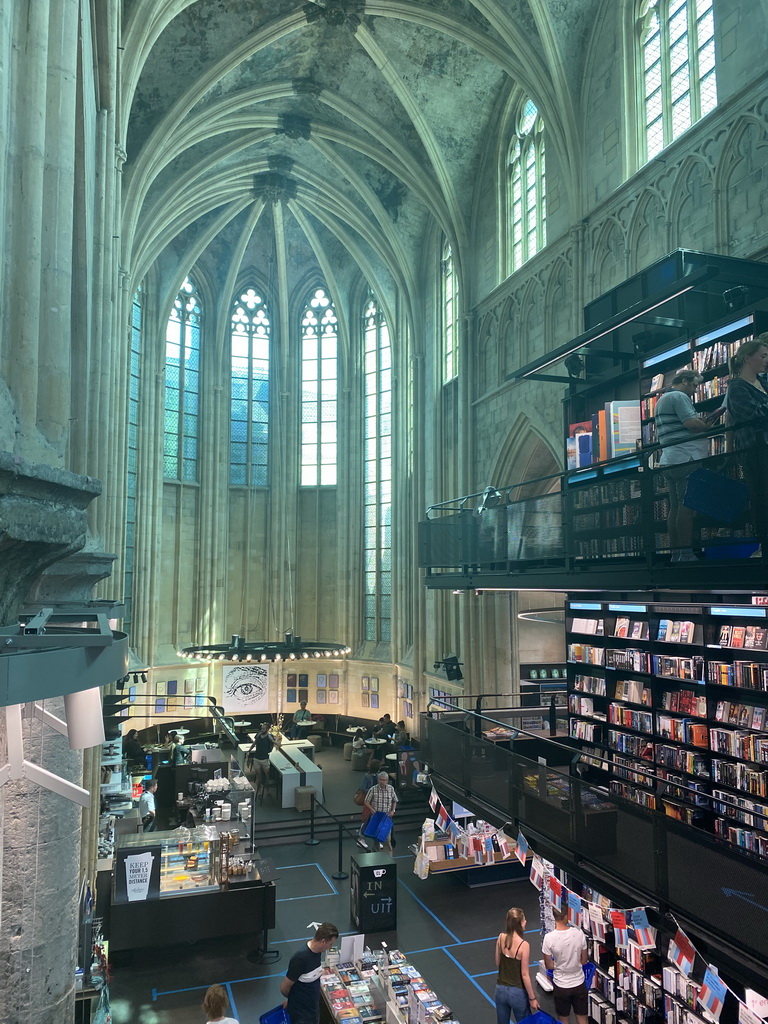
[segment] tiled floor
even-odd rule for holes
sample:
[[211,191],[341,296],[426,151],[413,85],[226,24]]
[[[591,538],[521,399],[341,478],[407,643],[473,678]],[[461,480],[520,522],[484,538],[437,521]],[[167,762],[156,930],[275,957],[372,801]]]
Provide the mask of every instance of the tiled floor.
[[[235,938],[183,946],[183,936],[168,936],[168,948],[143,954],[137,950],[131,963],[113,967],[110,989],[114,1024],[190,1024],[204,1019],[199,1005],[206,988],[214,982],[225,984],[230,995],[233,1015],[243,1024],[257,1024],[260,1015],[281,1001],[279,986],[292,953],[312,934],[312,921],[334,921],[342,933],[351,933],[349,879],[337,880],[337,841],[325,841],[317,845],[271,845],[263,851],[278,867],[276,928],[270,934],[270,948],[281,953],[277,963],[258,967],[247,958],[257,940]],[[395,860],[398,868],[398,930],[366,937],[373,949],[383,940],[407,954],[463,1024],[490,1024],[496,1019],[492,996],[496,973],[493,960],[494,943],[509,906],[522,906],[528,916],[532,961],[540,956],[538,924],[538,893],[527,879],[468,889],[457,873],[420,880],[413,873],[413,857],[405,847],[416,838],[416,831],[400,831]],[[352,811],[352,793],[357,780],[336,750],[322,753],[327,805],[337,813]],[[355,846],[352,838],[344,840],[342,861],[346,872]],[[265,805],[256,817],[263,819],[272,814]]]

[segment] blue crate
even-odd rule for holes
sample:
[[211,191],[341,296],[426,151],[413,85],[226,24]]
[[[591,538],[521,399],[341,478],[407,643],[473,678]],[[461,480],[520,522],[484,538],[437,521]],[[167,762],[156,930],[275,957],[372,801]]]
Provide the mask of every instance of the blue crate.
[[284,1006],[281,1004],[261,1015],[259,1019],[260,1024],[290,1024],[290,1019],[287,1011]]

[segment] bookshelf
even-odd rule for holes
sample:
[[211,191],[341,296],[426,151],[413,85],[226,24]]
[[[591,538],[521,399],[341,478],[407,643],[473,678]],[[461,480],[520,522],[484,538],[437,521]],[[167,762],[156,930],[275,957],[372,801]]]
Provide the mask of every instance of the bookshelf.
[[551,699],[554,695],[556,707],[564,707],[566,703],[566,687],[567,673],[564,661],[555,663],[532,663],[520,665],[520,706],[527,707],[549,705]]
[[607,786],[611,794],[644,810],[660,813],[701,829],[764,860],[768,857],[768,606],[750,603],[751,594],[720,601],[717,597],[674,603],[652,594],[653,600],[631,601],[570,599],[566,607],[569,737],[582,750],[581,769],[592,780]]

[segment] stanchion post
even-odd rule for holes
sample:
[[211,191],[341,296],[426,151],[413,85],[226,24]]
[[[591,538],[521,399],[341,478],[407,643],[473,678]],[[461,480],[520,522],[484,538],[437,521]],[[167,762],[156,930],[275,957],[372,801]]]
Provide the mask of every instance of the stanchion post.
[[332,874],[331,878],[338,880],[344,879],[348,877],[348,874],[342,870],[342,850],[343,832],[341,823],[339,823],[338,828],[338,868],[336,873]]
[[319,844],[319,840],[314,838],[315,801],[315,793],[313,789],[310,799],[310,835],[309,839],[305,841],[305,845],[312,846]]

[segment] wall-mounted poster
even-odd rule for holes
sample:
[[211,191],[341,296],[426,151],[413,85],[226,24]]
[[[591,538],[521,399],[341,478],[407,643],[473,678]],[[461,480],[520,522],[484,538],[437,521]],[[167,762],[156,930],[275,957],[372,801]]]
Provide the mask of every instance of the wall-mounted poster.
[[413,706],[412,702],[408,701],[404,701],[403,707],[404,711],[405,718],[409,719],[413,719]]
[[269,674],[267,665],[236,665],[224,667],[222,688],[224,709],[228,713],[238,714],[245,713],[256,713],[269,709]]
[[369,676],[361,676],[361,691],[365,692],[369,691],[370,686],[369,685]]
[[378,693],[370,693],[370,708],[379,708],[379,697]]
[[398,678],[397,683],[397,694],[398,698],[405,698],[405,683],[402,678]]
[[336,673],[330,673],[328,679],[328,684],[330,689],[339,689],[339,675]]
[[369,693],[362,693],[361,698],[361,703],[363,707],[369,707]]
[[319,688],[316,692],[316,704],[325,704],[327,697],[327,690]]
[[331,704],[339,704],[339,693],[338,688],[334,690],[328,690],[328,702]]
[[308,673],[298,673],[298,684],[299,688],[304,688],[308,687]]
[[155,686],[155,690],[156,696],[166,696],[166,681],[157,681]]
[[166,697],[159,697],[155,699],[155,713],[160,714],[165,713],[166,709]]
[[370,677],[370,690],[373,692],[378,692],[379,688],[379,681],[378,677]]
[[286,678],[288,687],[297,687],[297,677],[296,673],[288,673]]
[[205,678],[198,678],[193,680],[195,688],[195,692],[198,694],[205,694],[206,690],[206,682]]
[[317,675],[316,684],[318,688],[325,688],[327,684],[327,675],[323,673],[318,673]]
[[287,689],[286,694],[286,703],[294,704],[297,703],[297,692],[296,688],[292,687]]
[[299,703],[304,702],[309,702],[308,689],[301,689],[301,687],[298,691],[298,697]]
[[[173,696],[177,695],[178,691],[178,680],[167,680],[167,693],[169,696]],[[190,689],[185,692],[192,692]]]

